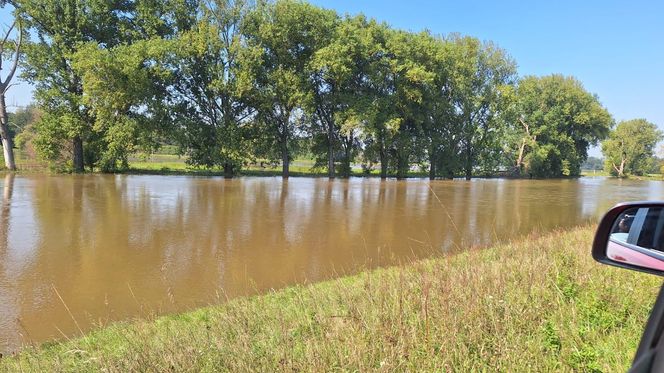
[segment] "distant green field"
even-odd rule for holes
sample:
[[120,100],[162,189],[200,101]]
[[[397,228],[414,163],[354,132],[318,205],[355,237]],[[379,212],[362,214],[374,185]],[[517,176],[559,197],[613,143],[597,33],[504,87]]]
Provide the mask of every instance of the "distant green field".
[[581,172],[581,176],[609,176],[611,175],[607,172],[602,170],[582,170]]
[[[130,172],[145,173],[160,173],[158,172],[171,173],[200,174],[223,174],[223,170],[217,168],[209,169],[187,165],[185,158],[176,155],[154,154],[144,159],[137,157],[130,159]],[[313,175],[326,175],[326,170],[311,170],[315,163],[310,160],[294,160],[290,166],[290,173],[295,176],[300,174]],[[240,174],[249,175],[260,175],[281,174],[281,165],[271,165],[265,161],[263,168],[259,164],[251,165],[242,169]]]
[[[129,173],[168,174],[218,175],[223,175],[223,170],[217,168],[209,169],[187,165],[185,158],[176,155],[160,154],[153,154],[153,155],[142,157],[138,156],[130,158],[130,166]],[[310,159],[295,159],[290,164],[289,171],[291,176],[326,176],[328,171],[324,168],[314,168],[315,162]],[[244,167],[240,170],[240,175],[251,176],[276,176],[281,175],[282,169],[280,164],[271,164],[265,160],[261,166],[260,160],[255,163]],[[356,167],[352,171],[352,176],[380,176],[380,170],[376,169],[372,170],[368,175]],[[429,175],[425,172],[409,172],[408,177],[425,177]]]
[[[640,176],[632,175],[628,176],[627,179],[640,180],[664,180],[664,175],[660,174],[648,174]],[[581,176],[591,177],[596,176],[603,176],[608,177],[612,175],[605,171],[582,170]]]
[[[190,175],[223,175],[223,170],[216,168],[210,169],[188,165],[185,157],[174,154],[156,153],[157,154],[144,155],[138,154],[129,158],[129,169],[125,173],[175,175],[179,174]],[[328,171],[324,168],[313,168],[315,163],[312,159],[296,159],[291,162],[290,169],[290,176],[326,176]],[[239,175],[252,176],[281,176],[281,165],[264,162],[262,166],[259,162],[241,168]],[[19,171],[38,172],[48,172],[49,168],[45,163],[27,157],[18,150],[15,154]],[[600,176],[605,177],[611,176],[608,172],[601,170],[581,170],[581,176],[588,177]],[[641,176],[628,176],[627,179],[642,180],[664,180],[664,176],[660,174],[648,174]],[[373,169],[368,175],[355,166],[352,171],[352,176],[379,176],[381,170]],[[428,173],[423,171],[412,171],[407,173],[407,177],[428,177]],[[0,152],[0,165],[4,165],[4,159]],[[175,152],[169,148],[169,152]]]

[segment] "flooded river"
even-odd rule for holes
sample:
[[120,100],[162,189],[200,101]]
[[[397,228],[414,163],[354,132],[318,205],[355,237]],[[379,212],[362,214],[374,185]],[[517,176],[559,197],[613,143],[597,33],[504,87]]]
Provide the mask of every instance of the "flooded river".
[[185,310],[296,283],[314,282],[372,267],[387,265],[466,249],[539,230],[567,227],[598,219],[604,210],[620,200],[664,199],[664,183],[588,178],[573,180],[494,180],[452,181],[355,179],[330,181],[320,178],[241,178],[235,179],[165,176],[88,175],[82,176],[0,175],[2,202],[0,214],[0,352],[16,351],[21,345],[72,336],[109,321]]

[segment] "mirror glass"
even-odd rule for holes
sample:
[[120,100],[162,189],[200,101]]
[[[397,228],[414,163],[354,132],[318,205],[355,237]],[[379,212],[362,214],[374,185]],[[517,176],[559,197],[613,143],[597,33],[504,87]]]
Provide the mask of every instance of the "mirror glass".
[[620,214],[614,223],[607,246],[607,257],[616,262],[624,263],[650,269],[664,271],[664,206],[632,208]]

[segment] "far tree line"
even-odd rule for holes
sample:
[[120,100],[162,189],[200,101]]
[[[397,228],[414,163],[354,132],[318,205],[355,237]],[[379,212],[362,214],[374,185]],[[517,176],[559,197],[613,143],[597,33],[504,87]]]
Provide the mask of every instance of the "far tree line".
[[[621,177],[652,157],[652,149],[662,136],[655,126],[642,119],[615,123],[596,95],[590,94],[576,78],[560,75],[518,77],[515,60],[495,44],[459,34],[439,35],[401,31],[361,15],[344,15],[300,1],[190,0],[141,1],[41,0],[13,0],[15,38],[5,37],[3,57],[18,56],[23,78],[35,86],[30,125],[16,126],[18,145],[33,149],[37,156],[60,169],[83,173],[86,169],[112,172],[128,168],[131,154],[156,151],[165,144],[175,145],[192,166],[222,169],[228,177],[237,174],[244,166],[259,159],[281,164],[283,177],[289,176],[289,165],[295,154],[307,152],[330,177],[351,175],[352,164],[361,163],[365,169],[379,168],[381,177],[404,177],[413,166],[427,169],[431,178],[471,177],[501,172],[516,176],[555,177],[579,175],[589,147],[602,141],[608,167]],[[1,136],[12,141],[9,116],[3,115]],[[652,136],[635,144],[628,143],[650,127]],[[8,169],[16,166],[5,156]]]

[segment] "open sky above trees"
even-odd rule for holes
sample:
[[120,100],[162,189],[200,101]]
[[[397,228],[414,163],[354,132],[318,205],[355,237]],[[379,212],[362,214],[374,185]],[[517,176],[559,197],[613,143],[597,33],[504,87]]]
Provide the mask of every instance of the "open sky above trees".
[[[415,31],[428,29],[435,33],[458,32],[485,40],[491,40],[510,53],[518,63],[519,75],[544,75],[555,73],[575,76],[582,82],[587,90],[598,95],[602,103],[612,114],[617,121],[635,118],[644,118],[662,127],[664,120],[664,107],[661,103],[661,88],[664,82],[664,49],[657,47],[664,36],[664,29],[658,27],[660,14],[664,14],[664,3],[649,1],[620,2],[616,1],[592,1],[579,3],[574,1],[526,3],[515,1],[501,2],[479,1],[467,2],[414,0],[409,2],[368,0],[359,2],[348,0],[311,0],[313,4],[334,9],[341,13],[362,13],[388,23],[397,28]],[[32,100],[32,88],[25,82],[8,91],[7,103],[10,107],[27,105]],[[11,18],[9,9],[0,9],[0,24],[5,25]],[[602,156],[597,146],[589,155]]]

